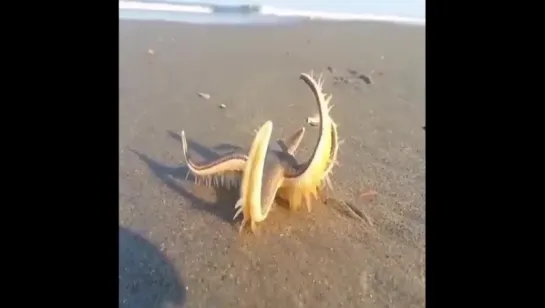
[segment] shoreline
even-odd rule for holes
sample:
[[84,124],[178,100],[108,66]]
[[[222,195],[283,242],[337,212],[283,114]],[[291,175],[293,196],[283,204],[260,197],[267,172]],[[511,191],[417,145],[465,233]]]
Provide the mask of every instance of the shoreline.
[[412,21],[412,22],[393,20],[381,19],[355,20],[344,20],[321,18],[297,17],[298,16],[288,17],[264,15],[228,14],[210,14],[188,13],[150,12],[145,12],[130,10],[120,10],[119,21],[142,21],[165,22],[171,22],[185,24],[208,25],[219,25],[223,26],[236,25],[245,25],[249,26],[258,25],[266,25],[270,26],[291,24],[310,23],[344,23],[361,24],[369,23],[392,24],[401,26],[418,27],[426,27],[425,21]]
[[[419,27],[426,28],[425,22],[406,22],[391,20],[339,20],[315,18],[295,17],[266,16],[262,15],[229,15],[197,14],[192,13],[184,14],[178,14],[181,16],[165,16],[159,17],[162,13],[154,14],[136,12],[120,12],[119,22],[161,22],[176,23],[188,25],[231,26],[279,26],[303,24],[307,24],[311,25],[316,24],[351,24],[356,26],[370,24],[393,25],[404,27]],[[126,17],[120,17],[122,13]],[[148,14],[148,17],[144,17],[144,14]]]
[[[377,22],[341,22],[317,21],[261,27],[201,25],[172,22],[120,20],[119,47],[119,197],[120,241],[120,307],[146,307],[166,303],[188,307],[425,307],[425,130],[425,28]],[[340,166],[335,168],[332,178],[335,190],[328,193],[327,203],[314,202],[312,212],[291,212],[278,204],[266,220],[258,225],[258,234],[238,233],[239,220],[232,221],[238,191],[217,190],[187,181],[178,133],[185,130],[193,152],[206,157],[219,143],[249,147],[254,129],[270,119],[274,124],[272,140],[283,137],[305,125],[306,132],[296,156],[299,161],[307,158],[317,135],[316,128],[306,125],[306,118],[316,113],[312,94],[299,78],[299,73],[312,71],[325,74],[324,92],[333,94],[332,116],[339,126],[340,139],[344,141],[338,155]],[[343,212],[342,201],[371,219],[373,225],[367,225]],[[361,197],[370,189],[378,192],[374,198]],[[138,233],[139,241],[128,240],[128,233]],[[210,94],[208,101],[197,95],[198,91]],[[140,265],[130,260],[142,260]]]
[[279,8],[265,4],[226,4],[190,2],[182,3],[165,1],[157,2],[127,1],[119,1],[119,14],[122,19],[186,22],[201,24],[205,23],[236,24],[286,23],[317,20],[329,22],[383,22],[407,25],[425,26],[425,17],[404,16],[396,14],[372,13],[373,9],[368,7],[369,11],[358,13],[358,9],[339,12],[334,8],[319,8],[310,9],[310,7],[302,8],[297,5],[293,8]]

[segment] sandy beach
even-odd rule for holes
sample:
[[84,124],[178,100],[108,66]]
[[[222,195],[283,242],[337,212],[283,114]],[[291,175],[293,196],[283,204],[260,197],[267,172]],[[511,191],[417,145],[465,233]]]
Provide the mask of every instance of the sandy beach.
[[[294,25],[264,26],[223,26],[134,21],[120,21],[119,70],[119,190],[119,305],[132,308],[174,307],[425,307],[425,122],[425,28],[377,23],[341,23],[311,22]],[[178,132],[185,130],[193,153],[205,157],[216,155],[231,146],[249,147],[256,129],[269,119],[274,123],[273,140],[286,136],[304,125],[306,133],[296,157],[305,160],[316,141],[317,128],[307,125],[306,118],[316,113],[314,97],[298,74],[312,71],[325,74],[324,91],[333,94],[332,116],[339,125],[340,139],[344,140],[338,156],[340,164],[332,176],[334,189],[323,202],[316,201],[310,214],[304,209],[293,212],[278,204],[254,234],[247,230],[238,234],[240,219],[232,220],[238,190],[214,189],[185,179],[186,172]],[[209,100],[199,97],[198,91],[210,94]],[[370,191],[377,191],[375,196],[364,195]]]

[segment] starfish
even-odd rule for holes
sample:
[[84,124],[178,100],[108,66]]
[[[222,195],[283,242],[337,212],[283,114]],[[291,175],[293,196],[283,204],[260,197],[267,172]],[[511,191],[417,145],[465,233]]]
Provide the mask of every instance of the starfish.
[[242,181],[240,189],[240,197],[235,206],[236,212],[233,220],[242,212],[244,216],[240,231],[247,222],[251,222],[252,231],[255,231],[256,223],[264,220],[267,216],[277,195],[289,201],[290,209],[294,210],[300,208],[303,198],[310,213],[311,209],[311,197],[317,197],[318,192],[327,184],[331,188],[329,176],[336,162],[336,158],[339,144],[336,124],[329,115],[331,95],[327,95],[322,92],[323,79],[315,80],[312,75],[302,73],[301,77],[311,89],[318,105],[319,127],[319,138],[310,158],[305,163],[298,163],[294,155],[303,137],[305,131],[304,126],[289,137],[274,144],[269,144],[273,126],[271,121],[267,121],[257,132],[252,144],[248,155],[239,151],[233,151],[214,160],[198,164],[189,157],[184,131],[181,132],[184,157],[187,162],[190,171],[197,179],[204,178],[210,182],[210,178],[220,178],[222,185],[227,175],[231,173],[242,173]]

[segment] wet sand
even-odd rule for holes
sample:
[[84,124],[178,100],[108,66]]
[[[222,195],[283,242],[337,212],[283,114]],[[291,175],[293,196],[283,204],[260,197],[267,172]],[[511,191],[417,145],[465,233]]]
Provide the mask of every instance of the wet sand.
[[[425,307],[425,112],[425,28],[375,23],[309,23],[268,27],[187,25],[176,23],[120,21],[120,127],[119,164],[120,270],[120,307]],[[238,235],[240,219],[232,220],[238,192],[197,185],[185,179],[186,170],[178,134],[184,128],[194,153],[207,157],[226,150],[229,144],[249,148],[255,129],[270,119],[274,122],[273,139],[282,138],[304,125],[307,131],[296,157],[305,160],[316,141],[316,128],[306,125],[306,118],[316,113],[312,94],[298,75],[311,70],[325,73],[324,91],[334,94],[332,116],[339,125],[340,139],[344,140],[339,153],[340,166],[335,169],[332,179],[335,189],[324,202],[315,202],[311,214],[304,209],[293,213],[278,204],[253,236],[248,229]],[[211,94],[208,100],[198,97],[197,91]],[[377,196],[364,196],[370,190],[377,191]]]

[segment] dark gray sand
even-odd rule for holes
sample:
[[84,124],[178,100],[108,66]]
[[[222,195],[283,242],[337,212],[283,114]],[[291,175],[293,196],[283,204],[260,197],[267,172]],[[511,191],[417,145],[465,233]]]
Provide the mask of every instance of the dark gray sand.
[[[425,28],[372,23],[312,23],[273,27],[230,27],[189,25],[170,23],[120,21],[120,176],[119,214],[120,218],[120,307],[425,307],[425,111]],[[248,229],[238,235],[239,219],[232,221],[238,191],[217,190],[185,180],[186,170],[177,133],[184,128],[195,153],[206,157],[223,150],[230,144],[248,148],[256,129],[269,119],[274,122],[273,139],[283,137],[305,124],[307,131],[297,157],[305,160],[316,141],[316,128],[306,125],[306,118],[316,113],[314,98],[298,74],[311,71],[323,71],[326,79],[324,90],[333,94],[333,118],[338,122],[340,138],[345,140],[339,152],[340,167],[336,168],[333,178],[335,189],[325,202],[315,202],[311,214],[304,209],[293,213],[278,204],[253,236]],[[210,93],[209,101],[198,96],[198,92]],[[378,192],[374,197],[361,196],[370,190]],[[359,218],[354,212],[361,212],[371,223]],[[355,211],[349,211],[344,203],[351,204]]]

